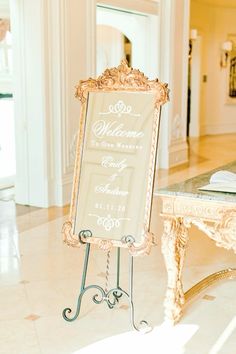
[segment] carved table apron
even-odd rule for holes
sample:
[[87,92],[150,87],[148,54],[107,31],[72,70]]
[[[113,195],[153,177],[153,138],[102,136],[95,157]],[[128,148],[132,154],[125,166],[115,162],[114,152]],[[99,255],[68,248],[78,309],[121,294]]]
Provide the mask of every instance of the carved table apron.
[[[164,229],[162,239],[162,251],[165,261],[168,277],[168,286],[164,303],[166,319],[174,323],[178,322],[181,317],[184,303],[202,290],[219,279],[232,278],[236,276],[236,269],[228,269],[220,271],[210,275],[195,285],[185,293],[183,292],[182,275],[182,271],[188,239],[188,229],[194,224],[209,237],[215,241],[217,246],[233,250],[236,254],[236,194],[216,192],[205,192],[197,190],[199,187],[208,184],[209,178],[214,171],[204,174],[178,184],[159,190],[155,194],[162,198],[162,215],[164,223]],[[217,169],[218,170],[230,170],[236,173],[236,161],[232,163]]]

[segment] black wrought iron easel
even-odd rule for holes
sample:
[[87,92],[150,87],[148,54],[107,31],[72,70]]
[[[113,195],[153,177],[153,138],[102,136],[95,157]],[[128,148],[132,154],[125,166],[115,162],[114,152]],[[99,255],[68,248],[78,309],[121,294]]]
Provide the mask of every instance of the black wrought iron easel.
[[[133,329],[146,333],[151,331],[152,329],[145,320],[140,321],[139,325],[135,325],[134,315],[133,292],[133,256],[129,254],[129,293],[120,287],[120,249],[118,246],[117,250],[116,287],[112,288],[108,290],[108,283],[109,265],[110,251],[108,251],[107,260],[106,279],[106,283],[105,288],[95,284],[86,286],[86,281],[89,258],[90,252],[90,248],[91,244],[83,241],[85,239],[92,236],[92,232],[89,230],[84,230],[79,233],[80,242],[86,244],[86,248],[84,262],[81,285],[80,293],[78,297],[76,311],[73,317],[67,317],[72,312],[71,308],[65,308],[62,314],[64,319],[69,322],[72,322],[77,319],[80,313],[81,305],[83,296],[87,290],[91,289],[95,289],[99,291],[101,295],[95,294],[92,298],[95,304],[100,304],[106,302],[109,308],[112,309],[119,303],[120,298],[124,295],[126,296],[129,302],[130,306],[130,318]],[[122,241],[128,244],[132,244],[134,242],[134,238],[131,236],[127,236],[122,239]]]

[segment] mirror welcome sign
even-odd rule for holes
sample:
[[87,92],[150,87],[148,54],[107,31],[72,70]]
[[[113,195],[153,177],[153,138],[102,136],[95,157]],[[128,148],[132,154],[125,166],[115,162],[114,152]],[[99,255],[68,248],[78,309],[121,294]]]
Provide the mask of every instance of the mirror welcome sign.
[[70,215],[69,220],[63,225],[64,241],[71,246],[78,246],[83,242],[95,243],[101,248],[107,250],[114,246],[121,247],[127,247],[132,255],[137,255],[149,252],[152,241],[149,229],[152,197],[161,107],[168,99],[168,92],[167,85],[161,83],[157,80],[149,80],[138,70],[131,68],[124,61],[116,68],[108,69],[97,79],[90,79],[86,81],[81,81],[77,89],[76,95],[82,103],[79,134],[76,152],[76,158]]

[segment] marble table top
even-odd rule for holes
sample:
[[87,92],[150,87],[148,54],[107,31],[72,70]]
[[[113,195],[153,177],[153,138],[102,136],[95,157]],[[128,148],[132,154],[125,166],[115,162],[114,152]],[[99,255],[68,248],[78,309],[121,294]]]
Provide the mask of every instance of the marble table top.
[[166,195],[175,196],[179,196],[197,199],[206,200],[219,201],[221,202],[234,203],[236,207],[236,193],[216,192],[204,191],[197,189],[210,183],[209,182],[211,175],[217,171],[221,170],[225,170],[230,171],[236,173],[236,161],[233,162],[210,171],[179,183],[168,186],[164,188],[158,189],[155,193],[155,195],[162,196]]

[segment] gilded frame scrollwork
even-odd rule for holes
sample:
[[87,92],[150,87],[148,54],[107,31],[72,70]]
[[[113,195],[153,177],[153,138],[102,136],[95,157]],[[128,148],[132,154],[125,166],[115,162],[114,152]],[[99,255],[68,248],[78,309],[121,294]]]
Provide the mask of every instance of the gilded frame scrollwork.
[[185,293],[183,289],[182,275],[185,256],[189,238],[189,229],[193,225],[215,242],[216,246],[231,250],[236,254],[236,211],[235,204],[215,200],[206,200],[198,198],[186,198],[185,196],[165,194],[160,194],[162,201],[162,214],[164,225],[162,240],[162,252],[165,262],[168,275],[168,284],[164,303],[166,319],[176,324],[180,319],[183,312],[184,304],[195,295],[200,293],[201,291],[217,281],[224,279],[233,279],[236,275],[236,268],[230,268],[215,272],[194,285],[188,290]]
[[[76,92],[75,96],[80,100],[82,105],[81,110],[79,131],[76,151],[74,177],[72,191],[69,219],[64,223],[62,232],[64,241],[68,246],[79,247],[84,242],[88,242],[96,244],[99,248],[107,251],[113,247],[126,247],[132,255],[148,254],[153,242],[153,237],[149,229],[151,204],[152,200],[153,184],[158,135],[159,124],[160,120],[160,108],[164,103],[168,101],[168,95],[169,91],[166,85],[157,80],[150,80],[141,72],[128,66],[125,60],[117,67],[108,69],[100,76],[96,79],[90,78],[84,81],[80,81],[79,85],[76,88]],[[150,92],[155,93],[154,122],[153,126],[151,152],[148,176],[148,191],[146,198],[144,226],[145,234],[142,244],[136,244],[127,239],[115,240],[98,238],[93,236],[84,238],[80,237],[74,233],[76,214],[79,180],[83,150],[84,131],[86,115],[88,92],[100,92],[106,92],[116,91],[129,92]]]

